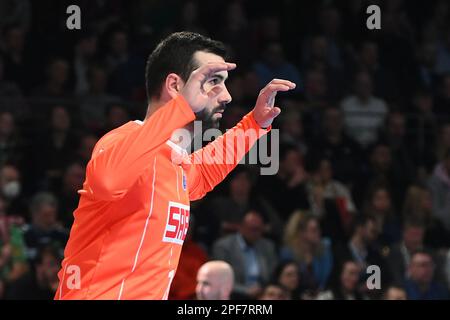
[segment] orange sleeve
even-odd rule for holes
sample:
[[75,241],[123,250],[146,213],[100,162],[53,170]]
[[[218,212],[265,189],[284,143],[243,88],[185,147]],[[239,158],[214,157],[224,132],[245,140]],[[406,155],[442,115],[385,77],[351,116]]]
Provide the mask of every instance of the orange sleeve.
[[187,176],[189,188],[189,196],[192,201],[202,198],[206,193],[210,191],[228,175],[237,165],[256,142],[259,138],[269,132],[272,128],[263,129],[258,125],[253,116],[251,111],[234,127],[203,148],[191,154],[189,160],[192,164]]
[[91,159],[88,164],[86,172],[86,185],[83,192],[102,200],[116,200],[122,198],[143,172],[150,165],[151,160],[154,155],[153,151],[168,140],[171,136],[174,130],[183,127],[195,119],[195,115],[185,99],[181,95],[173,99],[156,111],[153,115],[149,117],[141,127],[123,134],[117,133],[117,136],[113,133],[111,137],[99,142],[96,146]]

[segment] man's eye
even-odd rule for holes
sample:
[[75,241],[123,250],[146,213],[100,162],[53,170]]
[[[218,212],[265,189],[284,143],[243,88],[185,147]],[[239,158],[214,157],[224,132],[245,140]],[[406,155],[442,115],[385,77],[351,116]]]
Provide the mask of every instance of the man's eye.
[[210,80],[209,83],[213,85],[217,85],[218,84],[220,80],[218,78],[214,78]]

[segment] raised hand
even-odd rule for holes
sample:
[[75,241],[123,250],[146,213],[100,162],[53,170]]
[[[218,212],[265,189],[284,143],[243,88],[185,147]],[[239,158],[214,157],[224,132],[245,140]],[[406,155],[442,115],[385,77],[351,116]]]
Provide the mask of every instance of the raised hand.
[[281,113],[281,109],[277,107],[274,107],[274,103],[277,92],[282,91],[288,91],[294,89],[296,86],[296,84],[292,82],[287,80],[278,79],[274,79],[262,89],[257,99],[256,104],[253,110],[253,115],[256,121],[262,128],[266,128],[270,126],[275,118]]

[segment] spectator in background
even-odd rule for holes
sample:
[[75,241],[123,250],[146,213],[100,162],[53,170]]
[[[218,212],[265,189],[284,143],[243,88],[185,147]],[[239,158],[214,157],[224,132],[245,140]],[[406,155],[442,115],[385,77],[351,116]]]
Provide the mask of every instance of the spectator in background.
[[331,241],[327,238],[322,238],[319,221],[316,217],[299,211],[294,212],[286,226],[284,246],[279,254],[282,261],[289,260],[293,260],[297,262],[300,271],[300,275],[304,289],[310,294],[315,295],[319,290],[323,290],[327,284],[333,268],[334,260],[331,245]]
[[24,227],[24,237],[27,250],[27,256],[30,262],[34,264],[39,253],[45,246],[51,246],[58,250],[62,257],[64,248],[68,239],[68,231],[61,226],[57,215],[58,206],[57,199],[50,193],[41,192],[37,194],[32,198],[30,206],[31,218],[31,224]]
[[257,192],[267,199],[275,208],[279,213],[281,218],[284,222],[288,220],[290,214],[297,209],[308,209],[309,206],[306,189],[306,183],[308,176],[303,164],[303,157],[296,146],[290,145],[280,145],[280,166],[276,175],[268,176],[261,176],[260,180],[257,184],[258,187]]
[[103,136],[106,133],[112,130],[121,126],[130,120],[129,112],[125,105],[119,102],[115,102],[117,103],[112,103],[106,106],[105,113],[105,120],[104,125],[99,131],[99,136]]
[[193,239],[193,231],[195,227],[195,220],[193,215],[191,214],[189,218],[189,227],[183,246],[179,262],[170,290],[168,300],[183,300],[194,299],[196,295],[197,275],[200,268],[207,262],[208,258],[206,251],[197,243]]
[[450,107],[450,73],[447,73],[440,78],[440,82],[438,88],[439,90],[437,94],[435,113],[439,116],[438,119],[441,120],[441,123],[444,122],[448,123],[450,119],[448,115],[448,111]]
[[294,300],[289,297],[289,295],[288,290],[281,285],[277,283],[268,283],[264,288],[262,293],[258,299],[259,300],[272,300],[270,301],[279,300]]
[[416,63],[412,68],[412,77],[407,77],[406,81],[408,84],[405,88],[413,88],[422,87],[433,92],[438,85],[438,77],[435,72],[436,60],[437,49],[435,44],[431,41],[423,41],[418,48],[414,54],[416,59]]
[[356,208],[353,202],[350,191],[347,187],[338,181],[333,179],[333,173],[330,160],[326,158],[318,159],[313,169],[313,173],[307,184],[307,191],[312,213],[319,219],[326,228],[330,236],[345,238],[348,234],[349,229],[353,219],[353,217],[356,213]]
[[399,286],[391,286],[386,289],[384,294],[383,296],[383,300],[407,300],[407,297],[405,289]]
[[6,111],[0,111],[0,166],[4,165],[8,163],[13,163],[17,165],[23,165],[23,161],[24,143],[20,137],[16,123],[13,113]]
[[429,188],[431,192],[433,204],[433,214],[445,227],[447,232],[450,232],[450,163],[450,149],[448,149],[442,161],[437,164],[431,177],[428,182]]
[[29,115],[29,109],[27,104],[22,93],[17,84],[4,78],[4,62],[2,57],[0,54],[0,98],[3,102],[0,106],[0,112],[11,112],[15,117],[23,118]]
[[99,65],[92,65],[88,70],[87,74],[88,84],[88,90],[82,97],[82,102],[80,106],[80,113],[84,126],[90,130],[98,130],[105,125],[105,120],[106,108],[110,105],[116,103],[120,99],[117,97],[107,93],[108,77],[106,69]]
[[283,112],[280,116],[279,120],[280,134],[280,142],[284,144],[289,144],[297,146],[299,151],[303,154],[307,154],[308,149],[308,145],[307,140],[305,136],[303,125],[303,120],[301,112],[297,109],[294,103],[289,110],[284,102],[284,108]]
[[84,166],[86,166],[91,157],[93,149],[94,149],[95,145],[99,139],[97,135],[88,133],[84,135],[83,135],[80,140],[80,144],[77,151],[77,155],[80,160]]
[[396,283],[402,283],[405,279],[408,265],[410,264],[411,256],[415,251],[424,249],[424,238],[425,228],[421,223],[410,218],[409,220],[404,221],[402,232],[402,240],[392,246],[387,257],[387,261],[393,281]]
[[3,198],[0,195],[0,282],[0,286],[5,286],[21,277],[29,271],[29,266],[26,257],[26,250],[22,233],[20,228],[23,220],[18,217],[7,215],[6,204]]
[[311,149],[309,157],[311,162],[316,162],[322,158],[326,158],[330,159],[334,176],[337,180],[349,186],[358,177],[360,164],[362,160],[358,144],[344,132],[343,115],[341,110],[335,107],[328,107],[324,112],[322,127],[323,128],[321,133],[312,144],[315,147]]
[[425,229],[424,243],[427,247],[435,249],[446,248],[450,247],[450,234],[439,220],[433,214],[433,204],[431,191],[420,185],[411,185],[407,192],[403,208],[403,218],[405,221],[412,220],[418,221]]
[[317,295],[317,300],[366,300],[369,298],[359,291],[359,277],[362,270],[360,266],[355,262],[351,260],[347,260],[342,262],[339,266],[338,277],[333,281],[334,283],[330,284],[329,289],[325,291],[323,291]]
[[450,27],[446,25],[446,30],[444,30],[442,37],[437,43],[436,58],[435,72],[439,75],[450,73]]
[[[350,239],[345,245],[340,244],[335,247],[334,257],[336,258],[338,265],[346,261],[350,260],[354,262],[359,266],[360,274],[359,280],[360,290],[372,298],[378,298],[379,294],[379,290],[368,290],[366,283],[367,275],[366,270],[369,265],[376,265],[380,267],[381,273],[381,283],[382,289],[386,284],[390,283],[390,274],[384,258],[376,244],[378,236],[378,230],[376,221],[373,217],[361,215],[355,219]],[[333,277],[334,279],[337,275],[335,273]]]
[[373,217],[376,222],[377,232],[379,236],[377,241],[384,246],[389,246],[400,240],[400,215],[394,210],[389,189],[382,185],[374,185],[368,190],[365,204],[363,207],[363,214]]
[[50,122],[49,126],[34,146],[33,156],[33,168],[28,169],[35,173],[42,181],[42,187],[55,188],[61,183],[64,167],[74,158],[76,150],[78,146],[78,137],[74,130],[71,116],[67,108],[61,105],[57,105],[51,109]]
[[59,281],[57,275],[62,258],[62,256],[59,251],[51,247],[45,247],[40,250],[36,259],[35,272],[26,274],[9,285],[6,291],[5,296],[7,300],[52,300],[58,287]]
[[[442,161],[446,156],[447,151],[450,149],[450,122],[444,124],[439,128],[438,132],[438,136],[437,140],[435,154],[437,162],[438,161]],[[435,168],[433,167],[431,171],[432,172]]]
[[432,256],[428,251],[420,250],[412,254],[410,262],[408,266],[408,276],[405,282],[405,289],[409,300],[425,300],[446,299],[450,298],[449,292],[445,286],[439,283],[434,279],[435,273],[435,264]]
[[[300,273],[297,262],[293,260],[287,260],[278,264],[274,271],[271,283],[277,285],[281,287],[286,291],[287,295],[290,300],[300,300],[301,296],[301,282]],[[267,286],[264,290],[263,296],[266,294]]]
[[359,71],[354,78],[354,94],[347,97],[341,102],[341,108],[344,114],[344,122],[348,134],[360,144],[362,148],[367,148],[370,144],[375,142],[378,136],[378,131],[383,125],[388,108],[385,102],[381,99],[373,95],[373,85],[371,75],[366,71]]
[[94,60],[97,53],[97,37],[94,33],[90,32],[83,32],[78,39],[74,49],[74,57],[72,63],[72,67],[74,75],[75,81],[74,92],[77,96],[83,96],[88,93],[89,89],[89,74],[88,76],[89,69]]
[[23,187],[21,174],[16,166],[7,164],[0,167],[0,195],[5,200],[7,212],[12,215],[16,215],[20,216],[24,218],[27,212],[25,203],[25,199],[23,195]]
[[56,195],[59,200],[59,207],[58,215],[65,228],[71,228],[73,221],[73,213],[77,207],[79,202],[79,197],[78,190],[81,190],[82,188],[85,177],[85,168],[83,164],[78,161],[73,161],[65,168],[62,179],[61,185],[54,190],[54,194]]
[[61,58],[52,58],[47,65],[45,74],[46,80],[44,84],[37,86],[33,92],[33,96],[37,98],[52,99],[66,99],[71,97],[71,93],[68,87],[69,83],[70,65],[65,59]]
[[227,262],[216,260],[218,261],[211,261],[207,262],[201,266],[197,274],[197,278],[196,295],[198,300],[229,300],[232,293],[234,281],[234,273],[232,268]]
[[30,57],[25,49],[26,43],[26,31],[18,25],[12,24],[7,26],[3,30],[3,39],[2,56],[4,64],[4,76],[5,80],[15,82],[23,93],[28,93],[34,83],[35,77],[30,70],[32,65]]
[[436,115],[434,113],[434,98],[431,91],[428,89],[420,89],[415,91],[412,100],[412,104],[411,108],[414,113],[408,115],[407,122],[407,131],[409,152],[418,170],[416,173],[421,181],[425,180],[427,173],[431,171],[436,159],[434,152],[436,147],[438,127],[438,123]]
[[263,238],[264,226],[264,221],[261,215],[255,211],[249,211],[244,217],[240,227],[239,232],[224,237],[216,241],[213,246],[212,255],[214,259],[221,260],[228,262],[232,267],[236,276],[234,290],[235,294],[245,298],[253,299],[257,297],[261,294],[263,285],[268,282],[276,263],[277,259],[274,244],[269,240]]
[[[264,45],[262,56],[262,60],[258,62],[254,65],[254,70],[259,80],[259,87],[262,88],[266,82],[270,82],[273,78],[288,79],[297,84],[297,88],[301,88],[301,80],[299,72],[296,67],[285,59],[284,51],[281,43],[274,41],[270,41]],[[294,91],[298,90],[300,89],[294,89]]]

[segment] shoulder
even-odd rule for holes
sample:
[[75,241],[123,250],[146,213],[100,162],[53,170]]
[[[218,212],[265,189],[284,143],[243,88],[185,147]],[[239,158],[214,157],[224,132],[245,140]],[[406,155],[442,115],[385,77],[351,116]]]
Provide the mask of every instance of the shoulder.
[[140,126],[137,122],[133,121],[130,121],[125,124],[117,128],[110,131],[100,138],[96,145],[95,146],[93,153],[94,154],[98,152],[102,149],[106,148],[112,145],[118,140],[122,139],[124,137],[129,133],[140,128]]

